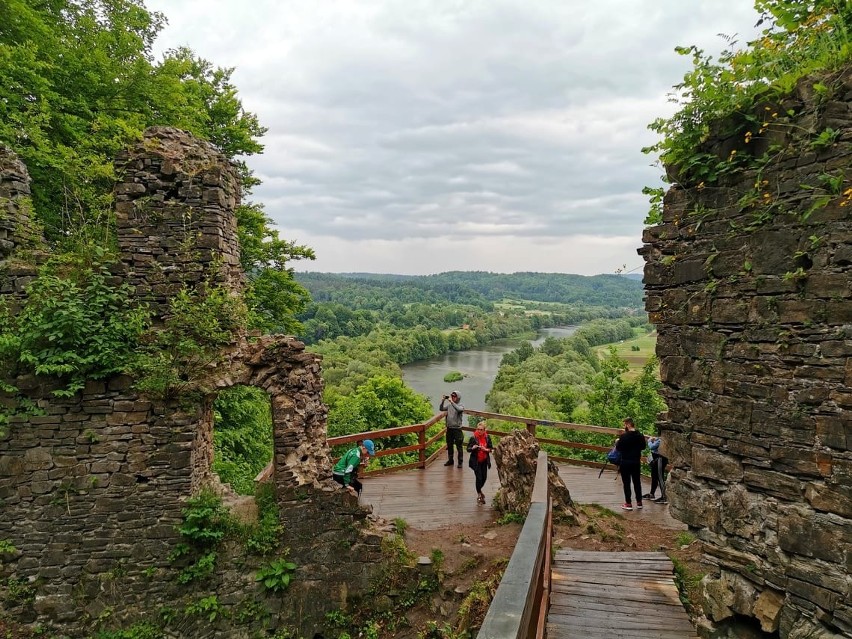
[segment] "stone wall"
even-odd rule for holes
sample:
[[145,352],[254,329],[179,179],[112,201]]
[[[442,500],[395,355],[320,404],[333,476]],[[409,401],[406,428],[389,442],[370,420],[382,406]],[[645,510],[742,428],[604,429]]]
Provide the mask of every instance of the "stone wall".
[[[307,353],[302,343],[290,337],[241,338],[226,354],[227,364],[210,370],[204,386],[218,391],[238,384],[256,386],[268,393],[272,410],[274,450],[273,479],[283,531],[276,556],[286,556],[298,566],[292,586],[283,595],[266,591],[254,580],[257,569],[276,557],[250,557],[237,541],[219,549],[213,576],[184,586],[177,581],[179,571],[169,558],[182,539],[177,530],[188,498],[217,480],[212,472],[213,395],[154,400],[135,391],[132,379],[122,376],[87,384],[74,398],[54,398],[56,380],[23,374],[11,379],[24,399],[39,407],[40,416],[18,415],[0,434],[0,538],[16,549],[0,553],[0,612],[20,621],[51,627],[63,635],[89,636],[95,628],[126,626],[146,619],[164,623],[159,609],[168,610],[167,632],[180,637],[245,637],[277,628],[289,628],[308,636],[322,629],[324,614],[365,593],[380,559],[380,536],[371,530],[365,509],[331,481],[319,356]],[[121,274],[158,313],[166,311],[168,297],[184,285],[203,292],[210,282],[228,285],[237,293],[242,283],[233,206],[239,201],[234,170],[211,146],[175,129],[158,128],[147,131],[144,140],[116,162],[124,176],[116,191],[119,243],[125,271]],[[8,154],[0,158],[0,188],[15,187],[5,210],[20,213],[13,224],[4,224],[4,256],[9,263],[21,257],[20,248],[26,241],[15,233],[31,227],[26,219],[27,178],[24,167]],[[12,278],[7,271],[1,289],[5,298],[20,299],[27,280]],[[220,609],[215,621],[189,610],[206,597],[214,597]]]
[[[852,69],[819,79],[829,94],[815,92],[816,79],[803,80],[792,95],[778,103],[760,104],[752,114],[758,122],[728,137],[714,136],[702,150],[713,154],[713,163],[745,157],[739,168],[713,184],[684,180],[666,193],[662,223],[644,231],[646,308],[658,330],[657,352],[668,410],[660,422],[665,447],[673,465],[669,494],[672,514],[697,532],[718,572],[704,580],[707,620],[700,629],[703,637],[779,637],[783,639],[852,636],[852,161]],[[679,179],[677,167],[670,167],[672,178]]]
[[116,170],[121,179],[114,189],[117,233],[122,259],[127,268],[126,281],[135,287],[138,298],[152,304],[161,314],[167,310],[170,296],[187,284],[195,286],[204,281],[239,289],[244,277],[240,267],[235,208],[239,203],[239,184],[236,171],[222,154],[208,143],[200,141],[180,130],[164,127],[152,127],[146,131],[142,141],[116,159]]
[[[38,263],[42,258],[43,241],[41,231],[33,221],[31,213],[30,178],[26,167],[12,151],[0,145],[0,293],[10,306],[10,311],[16,313],[26,285],[36,276]],[[19,255],[26,254],[26,259],[14,259],[15,254]]]

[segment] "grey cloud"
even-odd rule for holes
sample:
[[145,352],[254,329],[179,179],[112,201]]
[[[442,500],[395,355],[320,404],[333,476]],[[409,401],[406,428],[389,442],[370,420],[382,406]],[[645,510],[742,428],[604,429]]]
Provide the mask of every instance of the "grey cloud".
[[[234,3],[219,1],[199,11],[193,0],[147,0],[152,9],[161,6],[176,28],[163,37],[190,46],[221,65],[238,65],[234,77],[247,107],[257,111],[268,130],[265,155],[247,159],[264,182],[253,195],[287,234],[337,237],[342,241],[383,240],[402,243],[448,235],[473,242],[485,238],[541,238],[549,242],[580,235],[639,238],[647,206],[641,187],[658,184],[659,172],[639,150],[655,140],[645,127],[652,119],[671,111],[664,94],[680,80],[690,61],[673,54],[675,44],[693,44],[719,50],[718,32],[748,31],[756,17],[743,0],[601,0],[580,5],[562,0],[360,0],[356,3],[255,0],[249,13]],[[215,35],[216,24],[227,24],[229,29]],[[522,255],[517,257],[517,270],[525,270]]]

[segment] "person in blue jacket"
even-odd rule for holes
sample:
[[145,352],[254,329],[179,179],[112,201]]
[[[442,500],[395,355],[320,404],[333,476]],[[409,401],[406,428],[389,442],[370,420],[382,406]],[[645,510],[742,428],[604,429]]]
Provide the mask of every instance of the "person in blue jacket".
[[332,472],[332,478],[349,492],[353,495],[360,495],[364,487],[357,477],[358,468],[362,463],[366,466],[370,456],[374,456],[375,452],[374,443],[368,439],[362,441],[360,444],[346,452],[342,458],[334,465]]
[[[651,474],[651,487],[649,493],[644,494],[642,498],[651,498],[655,503],[662,504],[667,504],[665,477],[665,471],[669,461],[667,457],[660,451],[661,441],[660,437],[650,437],[648,440],[648,447],[650,451],[648,462],[650,466]],[[660,491],[660,497],[655,499],[656,490],[659,485]]]

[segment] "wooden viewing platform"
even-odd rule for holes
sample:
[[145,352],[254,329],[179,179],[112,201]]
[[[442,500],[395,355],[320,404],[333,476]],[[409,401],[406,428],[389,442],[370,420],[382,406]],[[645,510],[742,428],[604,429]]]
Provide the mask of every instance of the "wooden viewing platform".
[[[559,463],[559,472],[575,504],[595,504],[621,514],[623,486],[613,467],[589,458],[588,450],[603,456],[611,446],[570,440],[571,431],[598,433],[615,437],[622,433],[620,429],[466,410],[467,415],[521,425],[541,443],[560,448],[587,451],[580,459],[576,454],[565,457],[540,451],[533,502],[505,572],[481,628],[480,639],[542,639],[546,630],[550,639],[606,637],[610,639],[691,639],[697,635],[678,599],[672,562],[662,553],[611,553],[560,551],[552,562],[552,524],[549,488],[543,470],[549,460]],[[485,488],[486,504],[477,503],[473,475],[465,462],[461,468],[445,466],[444,429],[439,425],[445,413],[438,413],[423,423],[329,438],[329,446],[350,445],[365,439],[379,440],[398,435],[410,436],[402,447],[376,449],[376,457],[414,452],[417,456],[399,465],[364,472],[361,478],[365,488],[359,502],[372,506],[374,514],[388,520],[401,519],[421,530],[443,529],[462,524],[488,524],[495,520],[491,500],[500,485],[496,467],[491,470]],[[643,520],[674,529],[687,528],[669,516],[668,506],[645,500],[645,508],[623,513],[626,518]],[[536,432],[540,426],[569,433],[566,439],[542,438]],[[272,476],[272,463],[257,476],[257,482]],[[509,435],[507,431],[489,430],[493,438]],[[643,477],[643,494],[649,490],[649,478]]]
[[550,606],[547,618],[547,639],[689,639],[698,637],[680,601],[677,589],[673,581],[673,564],[665,554],[660,552],[614,552],[556,551],[551,570],[551,589]]
[[[556,550],[551,565],[549,610],[547,615],[546,630],[548,639],[692,639],[697,635],[680,601],[674,581],[674,568],[670,559],[661,552],[599,552]],[[465,462],[462,468],[443,466],[445,457],[440,457],[425,468],[363,478],[364,488],[360,503],[371,505],[375,514],[386,519],[402,518],[413,527],[425,530],[447,528],[460,524],[488,524],[496,517],[490,501],[499,486],[498,472],[493,467],[484,489],[487,504],[476,503],[473,474]],[[596,504],[620,513],[623,499],[622,484],[614,470],[607,468],[600,477],[598,469],[561,464],[558,469],[576,504]],[[644,520],[675,529],[686,529],[685,525],[669,516],[668,507],[646,501],[645,509],[624,513],[625,517]],[[649,489],[649,478],[643,477],[643,492]]]
[[[486,505],[476,504],[473,472],[468,468],[466,458],[462,468],[442,466],[446,457],[441,457],[425,468],[363,478],[364,488],[360,503],[372,506],[375,515],[390,520],[400,517],[412,526],[424,530],[445,528],[458,524],[486,524],[495,518],[490,502],[500,485],[496,466],[491,469],[483,491],[486,496]],[[559,472],[575,502],[581,504],[598,504],[621,514],[620,505],[623,501],[622,484],[613,469],[606,469],[600,478],[598,469],[559,464]],[[669,516],[667,507],[648,502],[643,509],[624,514],[628,517],[651,521],[658,525],[685,530],[686,526]],[[643,492],[649,489],[649,478],[643,477]]]

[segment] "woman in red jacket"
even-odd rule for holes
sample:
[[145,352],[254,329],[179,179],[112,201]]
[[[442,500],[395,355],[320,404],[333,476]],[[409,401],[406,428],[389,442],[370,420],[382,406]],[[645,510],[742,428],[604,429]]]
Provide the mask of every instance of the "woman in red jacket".
[[478,503],[485,503],[485,497],[482,490],[487,478],[488,469],[491,467],[490,454],[493,449],[492,441],[486,430],[486,422],[482,421],[478,423],[475,431],[468,441],[467,448],[469,455],[469,465],[473,470],[475,474],[475,484]]

